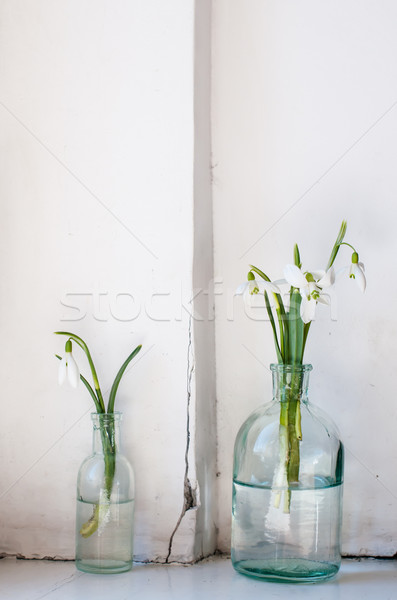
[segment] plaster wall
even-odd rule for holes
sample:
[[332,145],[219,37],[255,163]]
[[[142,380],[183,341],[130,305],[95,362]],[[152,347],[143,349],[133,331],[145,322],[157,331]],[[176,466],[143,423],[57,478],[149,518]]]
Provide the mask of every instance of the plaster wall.
[[[397,457],[395,438],[397,419],[393,389],[397,319],[391,300],[395,297],[397,285],[392,273],[397,250],[396,223],[397,81],[395,75],[397,5],[392,0],[329,2],[278,0],[213,0],[213,78],[212,97],[213,181],[216,301],[216,348],[217,377],[219,548],[229,551],[232,455],[236,431],[250,412],[270,397],[271,381],[268,365],[276,359],[270,326],[263,311],[246,312],[241,298],[232,297],[253,263],[262,269],[273,279],[281,279],[283,266],[293,260],[293,244],[298,241],[305,268],[324,268],[342,219],[348,219],[347,240],[356,245],[366,266],[368,286],[363,296],[353,282],[346,279],[338,284],[331,310],[320,307],[310,332],[305,360],[314,365],[310,386],[311,400],[327,411],[338,425],[346,447],[346,474],[343,535],[343,550],[345,554],[392,556],[397,552],[397,480],[394,467]],[[340,252],[339,265],[349,264],[350,252],[347,248]]]
[[[62,354],[64,341],[51,333],[62,329],[81,335],[91,348],[105,396],[121,363],[139,342],[144,347],[121,382],[115,407],[124,413],[123,448],[135,467],[137,485],[135,555],[139,561],[194,560],[202,551],[211,552],[214,542],[206,543],[206,531],[197,532],[196,519],[209,494],[195,470],[196,380],[190,380],[195,348],[191,317],[194,256],[193,221],[195,193],[209,193],[194,184],[195,122],[195,5],[194,0],[96,1],[4,0],[0,3],[1,152],[0,175],[1,197],[1,232],[0,243],[2,405],[0,512],[0,552],[38,558],[45,556],[68,558],[74,557],[75,480],[79,465],[91,449],[91,400],[83,387],[76,391],[58,388],[56,352]],[[185,518],[193,524],[183,532],[186,473],[186,451],[190,435],[189,476],[191,485],[200,501],[188,507],[194,514]],[[90,375],[85,358],[77,348],[75,355],[85,376]],[[207,534],[213,538],[213,523]],[[197,547],[196,532],[202,541]]]
[[[348,240],[357,245],[367,269],[368,289],[363,297],[351,281],[340,282],[330,310],[319,310],[310,334],[306,360],[314,365],[310,397],[338,423],[347,451],[343,552],[349,554],[392,556],[396,551],[396,480],[392,467],[397,458],[394,436],[397,420],[391,392],[397,321],[386,299],[394,297],[396,285],[386,269],[395,254],[397,89],[394,73],[396,7],[391,0],[332,2],[277,0],[193,0],[98,2],[0,1],[0,124],[0,182],[1,362],[3,383],[0,506],[0,553],[37,557],[73,558],[75,482],[79,462],[90,452],[91,401],[86,392],[58,388],[55,352],[62,353],[63,342],[51,332],[64,328],[85,337],[93,353],[103,388],[107,392],[122,361],[139,342],[144,350],[125,375],[119,390],[116,408],[124,412],[123,445],[135,468],[137,483],[135,551],[137,560],[189,562],[218,549],[230,551],[231,466],[234,436],[248,413],[269,397],[271,380],[267,365],[275,359],[271,333],[263,311],[247,311],[235,292],[253,262],[277,279],[298,241],[304,262],[313,269],[324,265],[342,219],[348,219]],[[82,354],[75,352],[84,373],[89,373]],[[349,263],[349,252],[343,253],[340,264]]]

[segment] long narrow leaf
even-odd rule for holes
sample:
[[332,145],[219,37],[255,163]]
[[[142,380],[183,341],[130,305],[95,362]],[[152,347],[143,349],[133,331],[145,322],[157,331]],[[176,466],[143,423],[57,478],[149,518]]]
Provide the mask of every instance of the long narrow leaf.
[[107,413],[113,413],[114,411],[115,398],[120,381],[128,365],[134,357],[138,354],[142,347],[141,345],[138,345],[132,353],[128,357],[123,364],[117,374],[113,383],[109,397],[108,408]]
[[283,326],[284,336],[284,344],[283,363],[288,364],[289,341],[289,325],[288,316],[286,313],[284,305],[280,296],[279,298],[280,314],[281,318],[281,322]]
[[302,265],[300,258],[300,254],[299,249],[297,244],[295,244],[294,249],[294,264],[300,269]]
[[326,269],[327,271],[332,266],[335,260],[346,233],[347,227],[347,221],[343,220],[335,243],[331,252],[330,258]]
[[303,344],[302,353],[302,363],[303,361],[303,355],[305,350],[306,344],[307,339],[311,323],[311,322],[304,324]]
[[251,271],[253,271],[257,273],[263,279],[268,282],[271,282],[270,278],[262,271],[258,268],[252,265],[250,265],[251,269]]
[[300,315],[301,295],[292,287],[291,292],[289,319],[289,360],[290,364],[302,364],[303,334],[304,325]]
[[266,307],[269,317],[270,322],[273,330],[275,346],[278,360],[279,363],[283,363],[283,359],[280,348],[279,341],[278,343],[277,331],[274,318],[268,296],[267,292],[264,293]]
[[98,413],[102,413],[104,412],[96,396],[94,391],[89,383],[82,374],[81,376],[80,374],[80,378],[90,394],[95,404],[97,414]]
[[276,311],[278,319],[279,330],[280,338],[280,351],[282,359],[282,362],[284,362],[285,354],[285,344],[284,329],[284,325],[281,313],[280,308],[277,308]]
[[[286,314],[285,309],[281,295],[274,293],[275,298],[277,307],[276,311],[277,313],[280,339],[280,343],[278,342],[277,335],[275,331],[275,326],[274,319],[271,321],[275,338],[277,339],[276,350],[278,349],[280,356],[278,355],[279,362],[285,362],[286,345],[288,344],[288,326],[286,320]],[[252,271],[256,273],[263,279],[268,282],[271,282],[270,278],[262,271],[258,268],[252,265],[250,265]],[[271,315],[271,319],[274,317]],[[265,300],[266,302],[266,295]]]

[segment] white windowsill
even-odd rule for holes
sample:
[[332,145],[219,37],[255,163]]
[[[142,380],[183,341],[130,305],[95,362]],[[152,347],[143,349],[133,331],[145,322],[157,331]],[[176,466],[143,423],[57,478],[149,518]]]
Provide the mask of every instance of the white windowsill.
[[131,572],[117,575],[89,575],[76,570],[73,562],[17,560],[13,558],[0,559],[0,600],[136,600],[141,599],[166,600],[245,600],[289,598],[293,589],[294,598],[330,600],[395,600],[397,596],[397,561],[368,559],[343,561],[342,567],[336,579],[317,585],[289,585],[263,582],[248,578],[235,572],[228,558],[212,558],[192,566],[143,564],[136,564]]

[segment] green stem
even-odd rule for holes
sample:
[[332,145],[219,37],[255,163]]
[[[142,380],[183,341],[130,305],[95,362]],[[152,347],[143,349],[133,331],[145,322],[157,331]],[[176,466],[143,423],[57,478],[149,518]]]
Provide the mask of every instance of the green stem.
[[300,428],[300,405],[301,373],[296,373],[293,371],[291,375],[291,381],[289,393],[289,417],[288,421],[289,439],[289,450],[288,482],[296,484],[299,480],[300,454],[299,442],[302,436]]
[[114,421],[113,421],[104,426],[101,421],[100,426],[102,444],[104,456],[105,468],[105,489],[108,502],[110,500],[113,484],[115,469],[116,450],[114,436]]
[[[290,511],[291,493],[291,489],[299,483],[300,459],[300,442],[302,438],[300,405],[303,375],[300,370],[282,373],[280,385],[280,450],[282,447],[282,452],[280,456],[280,468],[284,468],[287,476],[287,489],[284,490],[284,497],[283,510],[288,513]],[[281,496],[278,490],[275,497],[275,506],[279,507]]]
[[[289,403],[281,399],[280,412],[279,442],[280,446],[280,467],[283,473],[288,473],[289,447],[289,433],[288,429],[289,409]],[[283,511],[287,513],[289,512],[290,497],[288,489],[277,489],[275,497],[275,507],[279,509],[281,500],[282,492],[284,495]]]
[[96,410],[99,413],[103,413],[102,407],[101,406],[94,391],[87,380],[86,380],[84,376],[80,374],[80,378],[83,383],[90,394],[95,404]]
[[297,484],[299,480],[300,454],[299,441],[296,430],[296,424],[298,405],[299,404],[296,400],[292,400],[289,402],[288,423],[289,447],[289,455],[287,475],[289,485],[293,484]]
[[349,247],[354,251],[352,252],[356,252],[356,250],[350,243],[344,242],[342,242],[338,245],[340,246],[345,245]]
[[116,460],[116,454],[115,437],[114,433],[115,429],[113,418],[106,426],[100,418],[100,430],[102,446],[104,458],[104,481],[105,499],[100,498],[98,502],[94,506],[93,513],[89,520],[83,524],[79,531],[83,538],[87,538],[97,531],[102,518],[105,516],[109,508],[115,472]]

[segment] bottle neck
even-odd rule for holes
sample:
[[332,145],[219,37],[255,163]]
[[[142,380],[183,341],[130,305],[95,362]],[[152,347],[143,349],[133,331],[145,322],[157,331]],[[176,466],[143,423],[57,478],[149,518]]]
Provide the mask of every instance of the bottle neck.
[[298,365],[273,364],[270,366],[273,379],[273,399],[282,402],[287,402],[293,400],[308,402],[308,392],[309,378],[312,367],[310,364]]
[[91,413],[91,417],[93,424],[93,454],[103,454],[104,450],[104,442],[106,448],[120,449],[120,424],[122,417],[122,413],[118,412],[110,414]]

